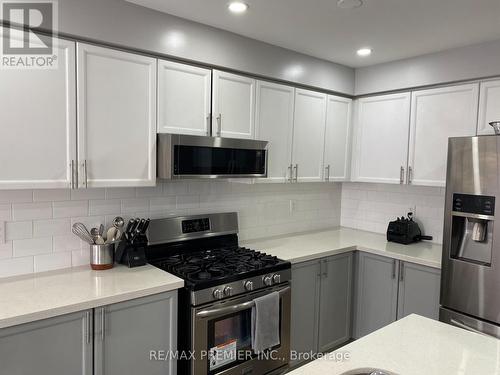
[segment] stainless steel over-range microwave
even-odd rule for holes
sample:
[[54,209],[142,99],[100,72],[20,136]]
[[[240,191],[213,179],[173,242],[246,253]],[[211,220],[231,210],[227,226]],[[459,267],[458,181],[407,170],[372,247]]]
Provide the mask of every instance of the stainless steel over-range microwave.
[[260,178],[267,177],[267,148],[268,142],[264,141],[215,137],[168,134],[158,134],[157,153],[157,174],[159,179],[224,178]]

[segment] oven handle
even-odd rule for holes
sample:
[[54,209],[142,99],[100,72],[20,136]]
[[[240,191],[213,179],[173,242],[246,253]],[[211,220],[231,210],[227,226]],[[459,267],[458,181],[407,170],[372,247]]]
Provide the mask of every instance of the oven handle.
[[[209,318],[214,316],[223,315],[236,312],[247,309],[254,306],[255,302],[253,300],[242,303],[236,305],[219,308],[206,310],[201,311],[196,313],[196,317],[201,318]],[[286,288],[279,290],[280,297],[290,291],[290,287],[286,287]]]

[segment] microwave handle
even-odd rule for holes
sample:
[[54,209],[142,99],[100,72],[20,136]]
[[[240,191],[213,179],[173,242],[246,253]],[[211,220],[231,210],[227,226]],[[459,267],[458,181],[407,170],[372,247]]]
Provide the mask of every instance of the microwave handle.
[[[197,318],[210,318],[215,316],[224,315],[229,313],[233,313],[237,312],[253,307],[255,304],[254,300],[242,303],[236,305],[219,308],[204,310],[197,312],[196,315]],[[290,287],[286,287],[286,288],[279,290],[280,297],[290,291]]]

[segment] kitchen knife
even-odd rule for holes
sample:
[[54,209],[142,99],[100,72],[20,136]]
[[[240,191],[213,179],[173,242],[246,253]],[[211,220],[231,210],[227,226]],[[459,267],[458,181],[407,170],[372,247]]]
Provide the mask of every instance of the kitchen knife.
[[149,217],[148,219],[146,219],[144,224],[142,225],[141,230],[141,235],[145,235],[149,225],[150,221]]

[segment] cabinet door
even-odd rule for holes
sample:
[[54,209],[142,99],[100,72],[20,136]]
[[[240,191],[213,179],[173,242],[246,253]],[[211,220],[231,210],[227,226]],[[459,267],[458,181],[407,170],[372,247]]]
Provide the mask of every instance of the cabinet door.
[[440,270],[432,268],[405,262],[401,262],[399,274],[400,285],[399,286],[398,311],[398,319],[402,318],[410,314],[415,313],[433,319],[438,320],[439,314],[440,280]]
[[359,338],[387,325],[395,321],[397,316],[398,280],[397,269],[398,261],[393,259],[359,252],[358,258],[356,297],[356,306],[355,339]]
[[404,173],[407,163],[407,152],[409,125],[410,101],[410,93],[395,94],[371,97],[359,99],[356,104],[356,110],[355,133],[353,151],[353,180],[357,181],[383,183],[392,183],[396,184],[404,182]]
[[172,360],[150,360],[150,351],[163,350],[166,354],[170,351],[175,352],[177,348],[177,292],[169,292],[115,304],[102,308],[95,309],[95,337],[94,341],[95,353],[95,375],[176,375],[176,362]]
[[477,135],[483,135],[494,134],[493,128],[489,124],[489,122],[496,121],[500,121],[500,79],[495,81],[489,81],[481,82],[480,87],[480,95],[479,114],[477,128]]
[[268,141],[268,179],[259,179],[256,181],[263,182],[284,182],[291,178],[290,174],[293,122],[294,100],[294,89],[293,87],[262,81],[257,81],[256,131],[256,138],[262,140]]
[[[2,130],[0,134],[0,189],[41,188],[71,188],[71,161],[76,159],[76,120],[75,65],[75,43],[55,38],[55,47],[58,57],[57,69],[0,69],[0,122]],[[0,37],[3,37],[2,29],[0,27]]]
[[210,135],[210,111],[211,89],[211,70],[178,63],[158,60],[158,133],[167,133],[197,135]]
[[324,144],[326,113],[326,94],[300,89],[296,89],[295,99],[294,122],[293,145],[292,158],[295,170],[294,173],[297,181],[321,181],[323,177]]
[[0,373],[11,375],[44,374],[63,375],[92,375],[91,311],[89,310],[11,327],[0,329]]
[[[319,289],[320,267],[319,261],[311,261],[292,265],[292,284],[291,307],[291,350],[295,353],[302,353],[317,352],[317,335],[319,304]],[[294,366],[299,364],[302,360],[292,357],[291,365]]]
[[80,166],[79,179],[79,187],[146,186],[154,186],[156,177],[156,60],[152,58],[120,51],[83,44],[77,44],[78,60],[77,78],[78,86],[78,157]]
[[416,185],[439,186],[445,186],[446,176],[447,155],[448,137],[473,136],[476,132],[478,97],[478,84],[463,85],[412,92],[410,144],[409,149],[408,182]]
[[212,135],[223,137],[234,138],[253,139],[255,134],[254,126],[255,98],[255,80],[251,78],[215,70],[213,72],[213,112]]
[[325,137],[325,158],[324,162],[325,168],[325,180],[334,181],[347,181],[349,177],[348,168],[349,168],[351,112],[352,100],[345,98],[329,95],[327,101],[327,111]]
[[351,317],[352,287],[353,253],[349,253],[327,258],[322,261],[322,270],[319,317],[319,352],[325,352],[336,347],[350,340],[351,336]]

